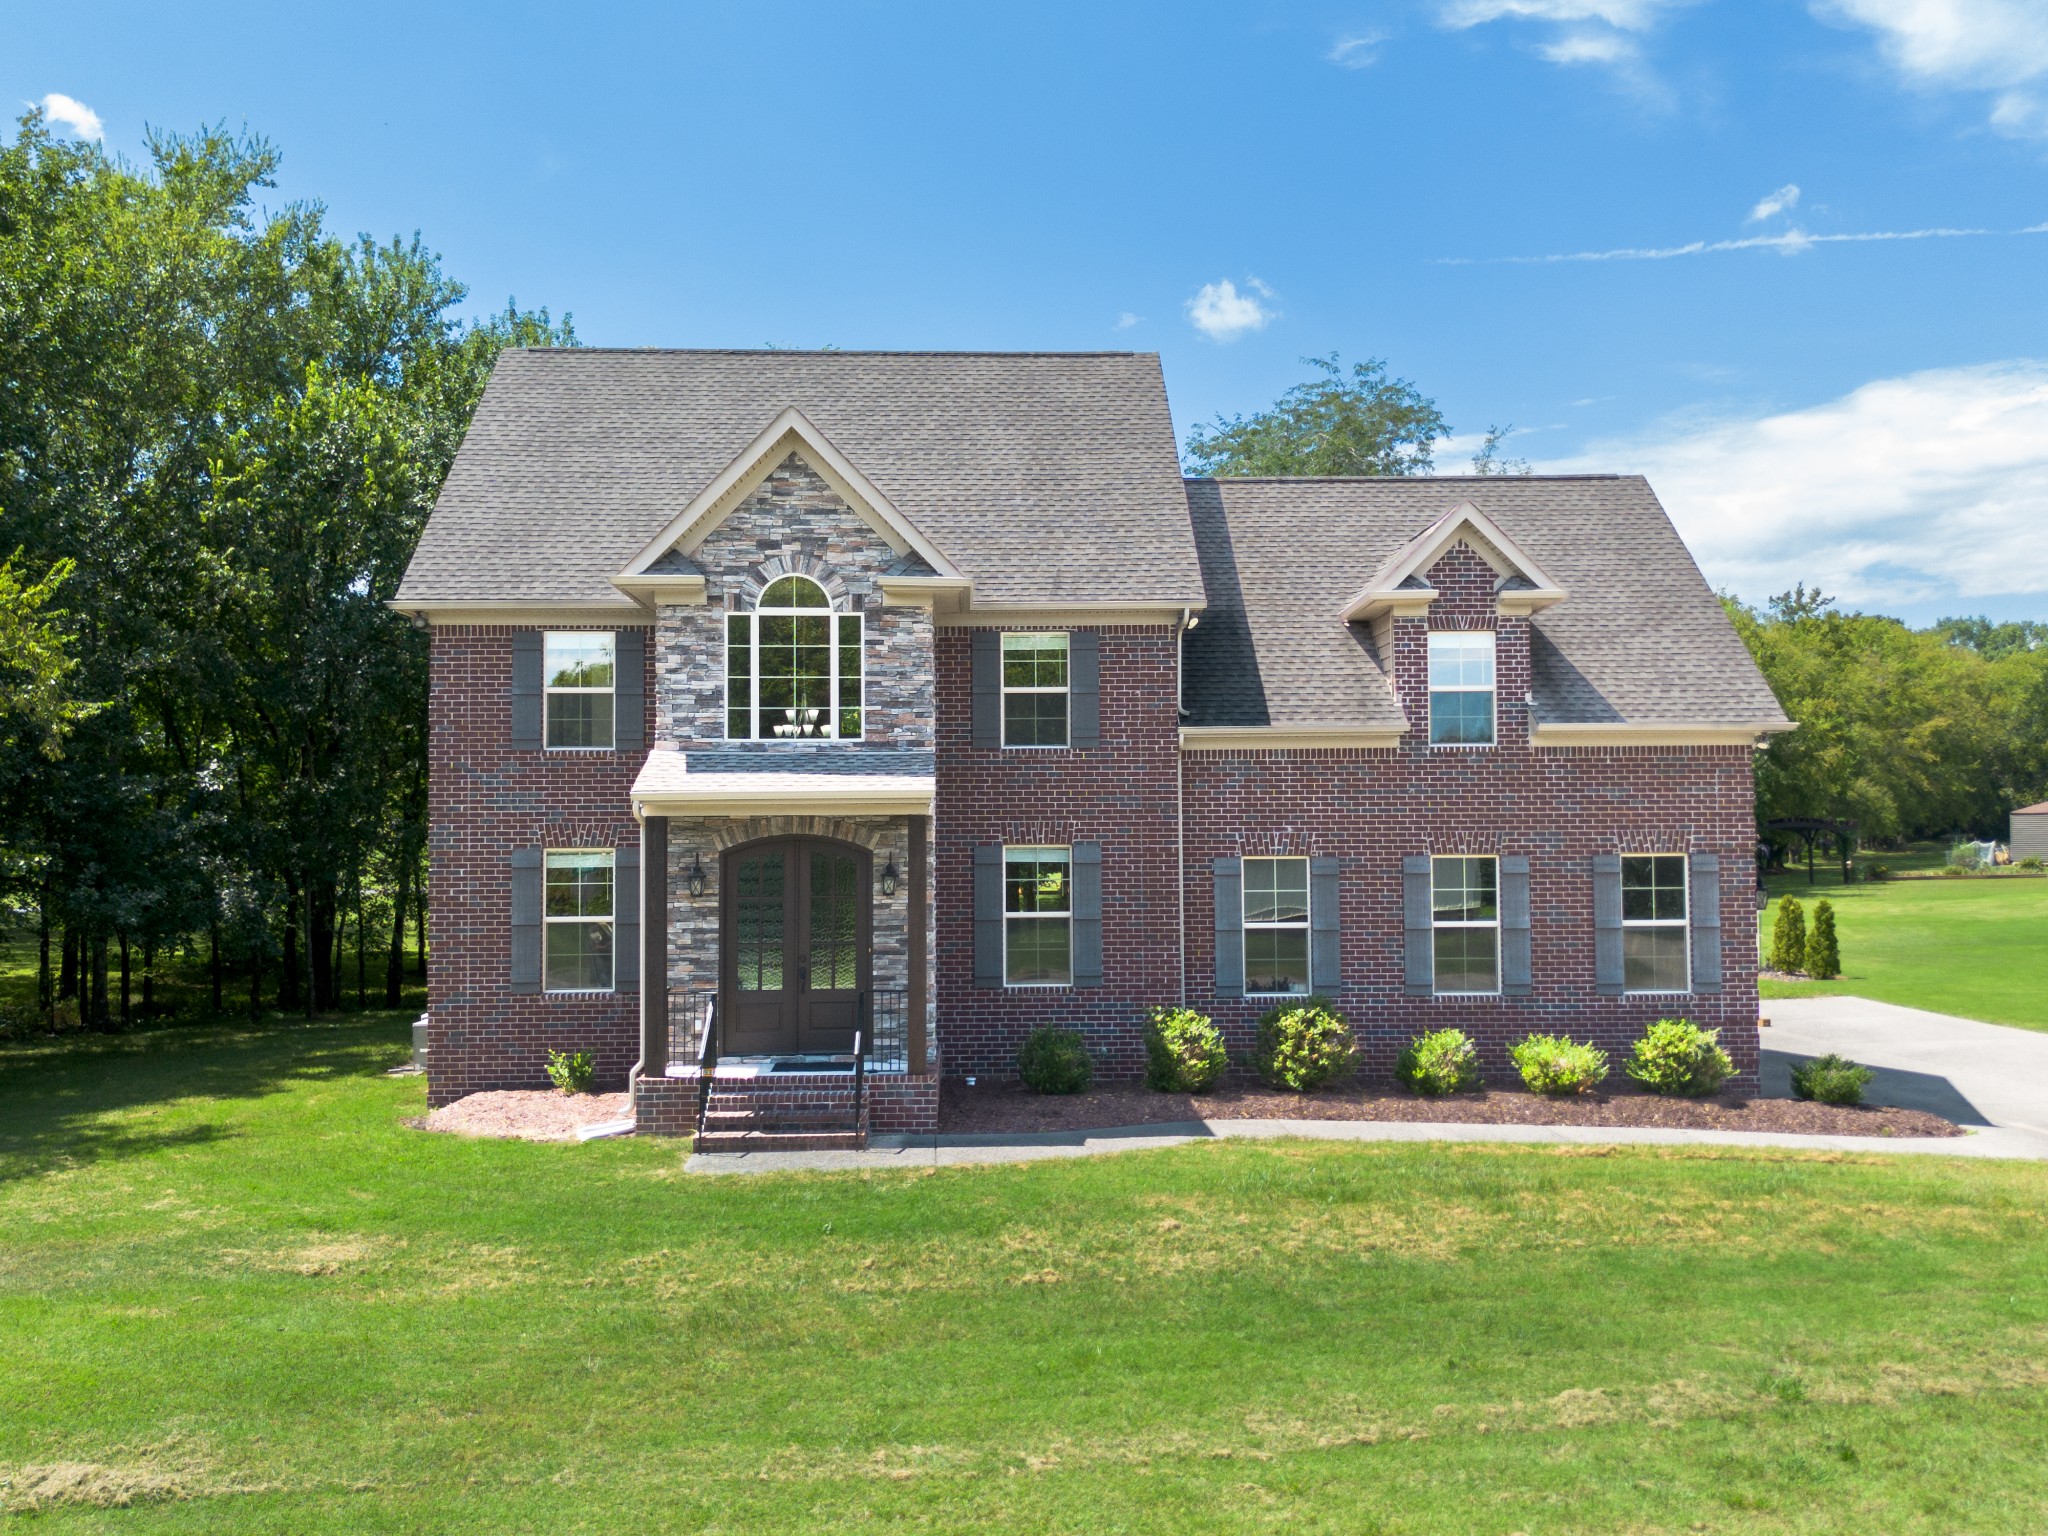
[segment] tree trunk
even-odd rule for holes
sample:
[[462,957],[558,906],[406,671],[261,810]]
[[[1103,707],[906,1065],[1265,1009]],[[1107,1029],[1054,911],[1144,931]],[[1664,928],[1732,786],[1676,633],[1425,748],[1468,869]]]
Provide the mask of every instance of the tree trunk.
[[39,907],[38,1009],[47,1024],[51,1022],[54,1009],[53,980],[51,972],[51,927],[49,915],[48,887],[43,892]]
[[127,933],[124,929],[118,936],[120,993],[120,1020],[124,1030],[132,1026],[130,945]]
[[393,899],[393,926],[386,973],[386,1007],[395,1008],[401,1006],[405,926],[410,860],[399,865],[397,887]]
[[154,985],[154,964],[156,952],[156,942],[153,938],[145,941],[143,948],[143,961],[141,1009],[144,1019],[154,1018],[156,1008]]
[[209,921],[209,938],[210,950],[209,961],[212,1013],[216,1018],[223,1013],[223,973],[219,920],[216,914]]
[[414,908],[415,914],[415,939],[418,974],[424,986],[426,980],[428,940],[427,928],[429,917],[429,893],[426,868],[422,867],[416,871]]
[[105,1029],[110,1022],[108,1006],[108,960],[106,940],[102,934],[94,933],[87,942],[90,961],[90,995],[88,999],[90,1021],[95,1028]]
[[307,992],[307,1015],[334,1007],[336,1002],[335,967],[335,892],[330,880],[309,881],[307,903],[307,950],[311,983]]
[[301,902],[295,890],[288,899],[284,916],[281,969],[277,992],[277,1007],[286,1012],[298,1008],[300,1001],[299,933],[301,921]]
[[260,949],[252,949],[249,973],[249,1017],[253,1021],[261,1017],[261,988],[262,966]]
[[64,931],[60,972],[57,995],[59,1001],[74,999],[79,996],[80,948],[79,937],[73,925],[67,921]]
[[355,907],[357,1003],[359,1010],[367,1008],[366,979],[366,954],[368,933],[365,922],[361,876],[358,870],[354,884],[354,903]]

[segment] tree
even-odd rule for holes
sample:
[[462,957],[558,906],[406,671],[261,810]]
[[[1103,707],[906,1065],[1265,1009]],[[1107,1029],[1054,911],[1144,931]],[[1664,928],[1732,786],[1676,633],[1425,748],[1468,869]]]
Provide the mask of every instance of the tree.
[[1407,381],[1388,378],[1384,363],[1376,359],[1354,365],[1347,377],[1335,352],[1302,360],[1322,375],[1292,387],[1272,408],[1248,418],[1217,418],[1212,427],[1197,427],[1189,434],[1184,457],[1189,474],[1208,476],[1403,476],[1429,473],[1434,443],[1450,431],[1436,406]]
[[1769,964],[1772,969],[1786,973],[1802,973],[1806,968],[1808,949],[1804,908],[1797,898],[1789,895],[1781,899],[1778,913],[1774,922]]
[[1501,448],[1514,429],[1512,424],[1505,427],[1497,426],[1489,427],[1481,447],[1471,458],[1472,473],[1477,476],[1527,476],[1533,473],[1531,463],[1525,458],[1502,457]]

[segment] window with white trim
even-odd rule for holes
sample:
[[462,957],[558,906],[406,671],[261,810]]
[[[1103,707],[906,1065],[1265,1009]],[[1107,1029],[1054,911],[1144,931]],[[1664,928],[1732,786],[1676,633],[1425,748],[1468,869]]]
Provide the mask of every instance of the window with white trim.
[[1624,982],[1625,992],[1686,992],[1689,988],[1689,950],[1687,858],[1681,855],[1623,855],[1621,861]]
[[1246,995],[1306,995],[1310,990],[1309,941],[1309,860],[1305,857],[1248,857],[1242,860],[1244,983]]
[[1432,745],[1492,745],[1496,742],[1495,637],[1493,630],[1433,631],[1428,635],[1428,652],[1430,701],[1429,738]]
[[1007,986],[1064,986],[1072,984],[1072,852],[1068,847],[1004,847],[1004,975]]
[[545,850],[544,861],[544,988],[551,992],[612,991],[614,987],[614,853],[612,849]]
[[858,612],[836,613],[822,586],[802,576],[782,576],[768,585],[753,611],[727,614],[727,734],[729,739],[860,739],[863,728],[863,620]]
[[615,709],[615,636],[614,632],[547,631],[544,640],[545,743],[549,749],[611,749],[614,745]]
[[1431,859],[1434,990],[1438,995],[1493,994],[1500,991],[1498,884],[1498,861],[1493,856],[1446,856]]
[[1065,634],[1003,634],[1002,639],[1003,741],[1007,747],[1064,747],[1069,744],[1069,636]]

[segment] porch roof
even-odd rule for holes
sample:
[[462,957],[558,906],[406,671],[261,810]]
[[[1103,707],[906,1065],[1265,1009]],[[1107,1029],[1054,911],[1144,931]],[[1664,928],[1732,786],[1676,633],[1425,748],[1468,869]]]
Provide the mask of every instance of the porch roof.
[[935,779],[931,752],[912,751],[767,749],[687,752],[660,744],[650,751],[632,787],[635,817],[817,813],[884,815],[930,815],[933,807]]

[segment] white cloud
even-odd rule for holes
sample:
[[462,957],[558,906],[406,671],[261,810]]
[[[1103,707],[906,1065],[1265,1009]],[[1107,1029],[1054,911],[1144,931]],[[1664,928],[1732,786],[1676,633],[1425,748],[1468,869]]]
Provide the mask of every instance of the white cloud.
[[1450,0],[1441,13],[1444,24],[1458,30],[1502,19],[1546,21],[1565,24],[1597,22],[1626,31],[1647,31],[1664,12],[1689,2],[1685,0]]
[[1640,56],[1638,48],[1630,39],[1612,32],[1571,33],[1555,42],[1538,46],[1537,53],[1550,62],[1562,65],[1577,65],[1588,64],[1618,67],[1636,64]]
[[1259,301],[1276,297],[1270,288],[1255,277],[1247,281],[1248,292],[1241,293],[1229,278],[1204,285],[1186,305],[1188,317],[1195,327],[1213,340],[1227,342],[1249,332],[1261,330],[1277,316],[1277,312]]
[[1327,61],[1348,69],[1364,69],[1377,62],[1381,45],[1386,41],[1388,33],[1374,31],[1350,35],[1339,39],[1325,56]]
[[1753,208],[1745,221],[1752,223],[1764,221],[1796,208],[1801,196],[1801,189],[1795,184],[1787,184],[1762,198]]
[[82,139],[99,140],[104,137],[102,120],[90,107],[63,93],[51,92],[41,99],[40,105],[48,122],[69,128],[75,136]]
[[1990,119],[1994,127],[2015,137],[2048,137],[2048,10],[2037,0],[1812,0],[1813,11],[1822,19],[1875,31],[1882,55],[1907,82],[1924,87],[1995,92]]
[[1446,0],[1438,14],[1442,25],[1459,31],[1497,21],[1546,23],[1560,29],[1549,41],[1537,45],[1536,51],[1543,59],[1561,66],[1593,66],[1611,69],[1617,81],[1644,101],[1668,108],[1671,95],[1644,63],[1636,38],[1651,31],[1667,13],[1693,0]]
[[[1439,265],[1507,264],[1548,264],[1619,261],[1659,261],[1704,254],[1763,249],[1797,256],[1819,245],[1878,243],[1987,237],[2005,233],[1985,228],[1932,227],[1914,230],[1849,232],[1814,234],[1801,230],[1709,241],[1697,240],[1669,247],[1632,247],[1538,255],[1485,258],[1452,257],[1436,259]],[[2015,235],[2048,234],[2048,225],[2039,225],[2009,232]]]
[[1133,328],[1142,323],[1143,317],[1129,311],[1121,311],[1117,318],[1114,329],[1120,332]]
[[1569,460],[1538,465],[1543,471],[1621,471],[1647,474],[1710,581],[1756,600],[1804,581],[1861,606],[2048,593],[2048,544],[2040,537],[2048,494],[2048,361],[2023,361],[1920,373],[1872,382],[1837,400],[1802,410],[1753,418],[1680,421],[1632,440],[1598,443]]

